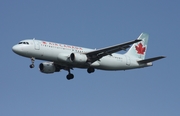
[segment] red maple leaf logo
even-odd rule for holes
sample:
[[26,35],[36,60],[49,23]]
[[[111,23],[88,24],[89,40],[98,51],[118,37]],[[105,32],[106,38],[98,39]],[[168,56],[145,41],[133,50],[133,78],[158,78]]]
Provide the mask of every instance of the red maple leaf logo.
[[144,53],[146,49],[147,48],[143,47],[142,43],[140,43],[136,46],[135,47],[136,49],[138,54],[144,54]]

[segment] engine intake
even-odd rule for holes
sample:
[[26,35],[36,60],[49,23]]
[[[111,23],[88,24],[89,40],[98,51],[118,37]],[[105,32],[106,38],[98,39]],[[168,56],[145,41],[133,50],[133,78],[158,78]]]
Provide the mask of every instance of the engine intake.
[[71,61],[73,61],[75,63],[80,63],[78,64],[85,63],[87,60],[87,56],[85,54],[75,53],[71,53],[70,57]]
[[45,63],[40,63],[39,66],[40,71],[43,73],[48,73],[46,74],[53,73],[56,71],[56,68],[53,62],[43,62]]

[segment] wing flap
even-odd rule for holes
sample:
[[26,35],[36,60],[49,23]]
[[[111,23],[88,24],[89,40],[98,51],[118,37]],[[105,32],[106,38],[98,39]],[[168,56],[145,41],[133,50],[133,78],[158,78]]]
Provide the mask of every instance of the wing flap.
[[162,59],[163,58],[165,58],[165,56],[157,56],[159,57],[149,58],[144,60],[136,61],[141,64],[142,64],[151,62]]

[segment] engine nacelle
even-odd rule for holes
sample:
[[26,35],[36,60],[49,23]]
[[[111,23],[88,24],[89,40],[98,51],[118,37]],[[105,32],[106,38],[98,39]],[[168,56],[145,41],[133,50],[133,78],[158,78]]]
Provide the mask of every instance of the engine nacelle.
[[88,59],[86,55],[85,54],[75,53],[71,53],[70,58],[72,62],[82,64],[80,63],[85,63],[87,60]]
[[48,73],[46,74],[53,73],[56,71],[56,68],[53,62],[43,62],[45,63],[40,63],[39,66],[40,71],[43,73]]

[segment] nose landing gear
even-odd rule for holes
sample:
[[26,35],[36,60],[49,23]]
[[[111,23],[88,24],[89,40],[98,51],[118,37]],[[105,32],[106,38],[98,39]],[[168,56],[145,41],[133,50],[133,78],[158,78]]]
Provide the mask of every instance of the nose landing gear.
[[31,63],[33,63],[29,65],[31,66],[28,67],[33,68],[35,67],[34,63],[35,59],[33,56],[31,59]]

